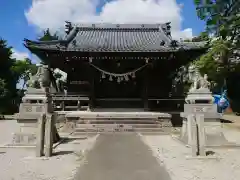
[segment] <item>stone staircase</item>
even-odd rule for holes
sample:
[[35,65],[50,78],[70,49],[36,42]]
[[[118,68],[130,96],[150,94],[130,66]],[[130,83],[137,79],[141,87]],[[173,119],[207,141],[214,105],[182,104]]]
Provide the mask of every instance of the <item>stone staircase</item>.
[[108,133],[136,133],[136,132],[152,134],[167,134],[171,132],[172,125],[171,122],[171,115],[163,113],[141,112],[138,113],[134,112],[104,112],[72,112],[74,113],[69,113],[65,115],[68,127],[72,127],[73,132],[72,136],[76,135],[76,136],[85,134]]

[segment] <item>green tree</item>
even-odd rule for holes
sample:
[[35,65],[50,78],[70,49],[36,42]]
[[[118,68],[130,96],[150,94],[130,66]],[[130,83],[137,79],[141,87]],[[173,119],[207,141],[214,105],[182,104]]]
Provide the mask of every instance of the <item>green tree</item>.
[[192,41],[193,42],[209,41],[210,39],[208,34],[205,30],[205,32],[201,32],[199,36],[193,38]]
[[8,46],[6,41],[2,39],[0,39],[0,75],[1,83],[0,83],[2,95],[0,103],[0,111],[4,112],[11,111],[11,110],[13,107],[14,103],[13,103],[15,98],[16,98],[17,91],[16,86],[17,82],[17,78],[18,78],[14,72],[12,71],[12,67],[15,65],[13,64],[17,61],[13,58],[12,57],[12,48]]
[[49,29],[45,29],[47,30],[43,31],[43,34],[37,39],[40,41],[48,41],[55,40],[59,40],[59,38],[57,34],[57,33],[52,34]]
[[206,22],[206,32],[214,35],[214,38],[210,38],[210,48],[208,52],[195,62],[200,69],[201,73],[206,73],[209,75],[210,79],[214,81],[216,85],[214,89],[216,92],[220,92],[223,88],[228,90],[228,96],[231,101],[231,105],[234,112],[240,112],[240,102],[239,89],[240,85],[239,81],[240,67],[240,6],[240,0],[194,0],[199,18]]
[[[214,33],[220,34],[225,36],[228,35],[233,36],[231,35],[236,35],[236,31],[235,33],[233,29],[239,28],[239,17],[236,15],[239,15],[240,4],[239,0],[194,0],[194,2],[196,6],[197,13],[200,19],[206,21],[207,29],[208,31],[212,31]],[[226,31],[230,29],[233,30],[233,31]]]
[[[211,44],[210,42],[210,47],[208,52],[200,57],[196,62],[195,60],[195,64],[199,69],[201,74],[208,74],[210,80],[219,86],[224,86],[224,81],[226,76],[228,76],[228,73],[233,70],[233,69],[230,62],[229,55],[231,53],[231,49],[229,49],[229,42],[221,39],[216,39],[218,40],[212,40]],[[224,62],[227,60],[229,62]]]
[[1,98],[5,97],[6,93],[7,93],[6,84],[3,79],[0,79],[0,101],[1,99]]
[[[238,0],[195,0],[195,2],[197,13],[200,19],[205,20],[207,27],[206,32],[203,33],[197,38],[194,40],[208,40],[210,43],[210,48],[208,52],[204,55],[197,61],[195,63],[199,66],[201,73],[207,73],[211,79],[222,86],[225,84],[227,78],[231,72],[236,71],[238,65],[238,61],[232,61],[236,59],[234,52],[239,48],[239,27],[240,16],[239,12],[240,4]],[[209,33],[213,34],[215,38],[209,38],[208,35]]]
[[35,74],[37,72],[37,68],[36,64],[33,64],[30,59],[27,58],[23,60],[18,60],[15,62],[13,67],[12,68],[13,71],[18,80],[18,84],[20,81],[21,80],[23,80],[22,88],[20,89],[24,89],[28,80],[29,80],[29,74],[32,73],[30,74]]

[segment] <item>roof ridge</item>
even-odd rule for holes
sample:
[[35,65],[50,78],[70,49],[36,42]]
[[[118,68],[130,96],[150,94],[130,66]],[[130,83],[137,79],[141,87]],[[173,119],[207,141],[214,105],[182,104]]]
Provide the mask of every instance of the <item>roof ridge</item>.
[[158,28],[163,26],[167,23],[161,23],[163,24],[158,23],[154,23],[150,24],[151,23],[146,24],[142,23],[124,23],[117,24],[107,23],[83,23],[81,24],[80,23],[72,25],[79,28],[92,28],[109,29],[115,29],[119,28],[120,29],[124,28],[129,29],[140,29],[138,28],[145,29]]

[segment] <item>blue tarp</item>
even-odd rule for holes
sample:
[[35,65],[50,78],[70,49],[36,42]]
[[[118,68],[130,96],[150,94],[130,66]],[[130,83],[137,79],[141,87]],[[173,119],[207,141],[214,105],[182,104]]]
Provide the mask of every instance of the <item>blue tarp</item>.
[[229,101],[226,95],[226,89],[221,95],[215,94],[213,95],[214,99],[214,103],[217,104],[218,108],[218,112],[221,113],[223,113],[229,106]]

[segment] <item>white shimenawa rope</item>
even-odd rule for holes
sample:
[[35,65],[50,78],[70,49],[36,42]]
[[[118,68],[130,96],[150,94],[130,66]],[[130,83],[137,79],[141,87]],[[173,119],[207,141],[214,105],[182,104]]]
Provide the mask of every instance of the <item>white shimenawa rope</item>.
[[101,69],[98,67],[90,63],[90,65],[102,73],[106,75],[112,76],[115,77],[130,76],[134,74],[142,69],[148,65],[149,64],[146,64],[132,71],[125,73],[111,73]]

